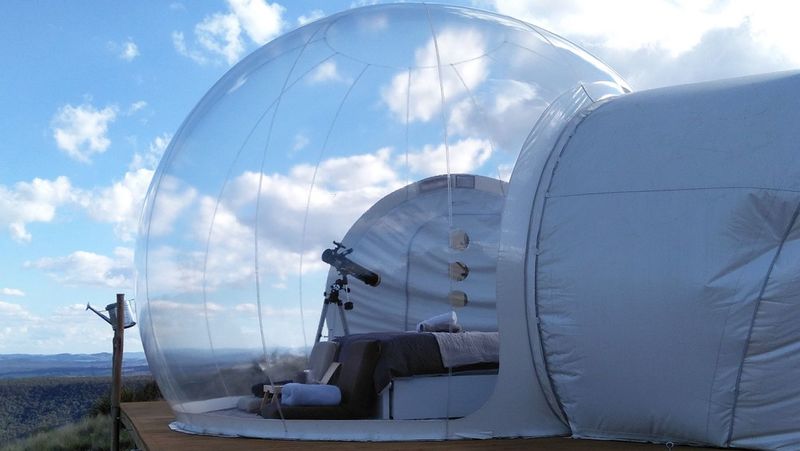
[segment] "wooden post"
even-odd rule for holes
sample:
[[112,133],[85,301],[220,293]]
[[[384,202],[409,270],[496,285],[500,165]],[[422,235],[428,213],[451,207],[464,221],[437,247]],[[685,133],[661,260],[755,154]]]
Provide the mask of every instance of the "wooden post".
[[113,426],[111,451],[119,451],[121,386],[122,370],[123,343],[125,314],[124,295],[119,293],[116,296],[116,324],[112,325],[114,327],[113,350],[112,386],[111,403],[111,411]]

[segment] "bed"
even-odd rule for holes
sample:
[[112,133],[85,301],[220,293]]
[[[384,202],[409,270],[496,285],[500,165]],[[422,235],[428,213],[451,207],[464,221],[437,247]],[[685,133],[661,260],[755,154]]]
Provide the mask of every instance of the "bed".
[[[496,332],[462,332],[458,333],[416,332],[381,332],[349,335],[335,338],[339,351],[337,361],[341,362],[341,370],[333,382],[341,388],[342,402],[340,406],[328,407],[303,406],[291,408],[284,406],[279,413],[276,405],[267,405],[261,412],[267,418],[306,419],[346,419],[365,418],[404,419],[437,418],[462,416],[473,411],[483,403],[493,388],[498,366],[499,342]],[[466,404],[458,400],[470,400]]]
[[380,354],[374,370],[374,387],[376,393],[380,393],[393,379],[424,375],[449,374],[449,367],[456,373],[480,370],[494,370],[498,369],[499,341],[497,332],[463,332],[457,333],[407,332],[377,332],[373,333],[355,334],[336,338],[342,349],[357,341],[375,341],[379,343]]

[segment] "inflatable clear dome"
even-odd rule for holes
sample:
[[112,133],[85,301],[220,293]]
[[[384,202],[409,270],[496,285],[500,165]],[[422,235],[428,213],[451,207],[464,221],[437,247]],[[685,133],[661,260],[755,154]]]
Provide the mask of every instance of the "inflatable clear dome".
[[[396,4],[353,9],[311,23],[270,42],[237,64],[208,91],[175,135],[154,176],[143,210],[136,253],[138,314],[142,339],[152,373],[177,416],[176,428],[193,432],[264,437],[380,440],[465,437],[491,399],[498,375],[498,341],[503,332],[496,313],[495,275],[500,224],[507,183],[521,147],[541,115],[558,98],[579,89],[596,99],[629,91],[624,81],[600,61],[558,36],[515,19],[473,9],[417,4]],[[285,382],[336,381],[341,393],[337,405],[308,409],[272,400]],[[435,346],[457,335],[491,348],[475,361],[447,355]],[[411,348],[438,361],[389,363],[392,348],[400,359]],[[536,427],[563,434],[564,425],[556,419]]]

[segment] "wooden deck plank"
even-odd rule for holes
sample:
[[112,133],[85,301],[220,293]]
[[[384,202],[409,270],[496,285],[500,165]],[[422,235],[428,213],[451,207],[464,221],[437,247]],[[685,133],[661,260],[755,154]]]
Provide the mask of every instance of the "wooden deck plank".
[[[651,451],[668,449],[663,445],[658,445],[609,441],[578,440],[567,438],[507,439],[409,442],[341,442],[301,441],[214,437],[185,434],[170,430],[168,426],[175,418],[167,403],[159,402],[122,403],[122,418],[126,428],[133,436],[140,449],[150,451],[168,450],[173,451],[191,450],[196,451],[208,451],[291,450],[340,451],[356,449],[363,450],[395,450],[399,451],[424,450],[494,450],[499,451],[514,450],[581,451]],[[713,448],[676,447],[674,449],[700,450]]]

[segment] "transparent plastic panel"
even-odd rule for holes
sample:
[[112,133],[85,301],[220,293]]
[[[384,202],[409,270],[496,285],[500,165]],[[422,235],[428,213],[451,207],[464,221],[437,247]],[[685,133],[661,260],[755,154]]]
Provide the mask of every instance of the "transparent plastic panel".
[[[163,158],[149,192],[141,224],[136,256],[143,342],[154,374],[174,410],[195,414],[231,412],[252,387],[292,380],[310,366],[309,353],[317,340],[345,342],[347,334],[415,332],[418,323],[441,314],[457,317],[460,329],[468,332],[497,333],[495,270],[500,221],[508,180],[524,138],[543,110],[562,93],[580,82],[597,81],[619,86],[618,76],[593,58],[527,24],[490,13],[458,7],[402,4],[353,9],[306,25],[258,49],[230,70],[203,98],[178,131]],[[368,418],[441,419],[436,439],[449,435],[446,419],[467,416],[490,395],[496,364],[481,383],[487,392],[477,397],[461,392],[459,375],[408,388],[393,401],[380,392]],[[437,394],[425,411],[414,411],[411,401],[427,391]],[[390,402],[411,408],[403,412],[381,411]],[[468,406],[450,405],[456,397],[476,400]],[[297,426],[285,421],[281,434],[294,434]],[[439,375],[452,373],[441,361]],[[347,274],[347,288],[336,282]]]

